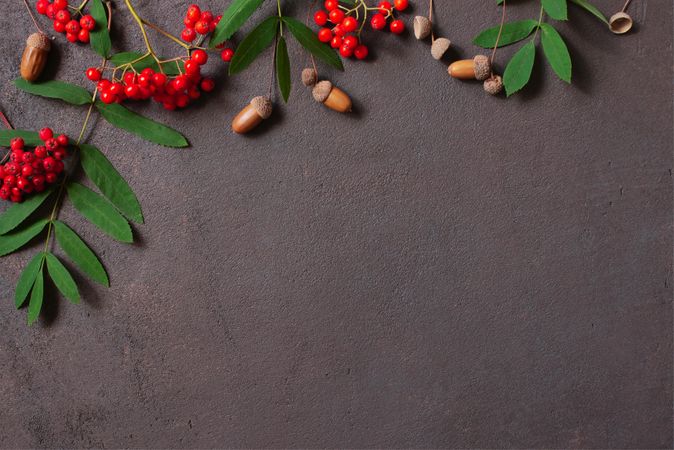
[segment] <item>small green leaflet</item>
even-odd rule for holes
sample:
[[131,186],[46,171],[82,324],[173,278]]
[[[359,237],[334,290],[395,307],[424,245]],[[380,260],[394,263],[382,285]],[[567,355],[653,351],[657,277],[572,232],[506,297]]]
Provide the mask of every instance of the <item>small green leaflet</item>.
[[140,205],[133,191],[119,173],[101,151],[93,146],[85,144],[80,144],[80,158],[82,166],[86,174],[98,188],[105,197],[121,212],[128,218],[137,223],[143,223],[143,217]]
[[28,82],[21,78],[16,78],[13,83],[20,89],[32,94],[48,98],[59,99],[74,105],[84,105],[92,102],[92,94],[83,88],[69,83],[55,80],[32,83]]
[[91,16],[96,20],[96,28],[90,32],[90,41],[92,49],[102,57],[106,59],[109,55],[111,47],[111,41],[108,29],[107,30],[108,19],[105,7],[102,0],[91,0],[89,4],[90,5],[89,12]]
[[279,16],[271,16],[262,22],[248,34],[238,46],[229,66],[229,74],[232,75],[241,72],[251,64],[263,50],[271,44],[278,31],[278,26]]
[[552,18],[556,20],[568,20],[567,7],[567,0],[541,0],[541,4],[545,12]]
[[133,242],[133,237],[131,229],[125,218],[106,200],[101,196],[81,184],[74,182],[67,183],[67,192],[70,199],[75,208],[88,220],[104,232],[113,238],[121,242],[129,243]]
[[0,236],[0,257],[11,253],[23,246],[40,233],[48,222],[48,219],[42,219],[25,228],[14,231],[8,234]]
[[[504,24],[498,47],[506,46],[519,41],[529,36],[539,23],[535,20],[530,20],[515,21]],[[486,29],[473,39],[474,44],[483,48],[493,48],[499,33],[500,25]]]
[[43,145],[44,143],[39,137],[38,132],[31,131],[27,130],[20,130],[14,129],[6,130],[2,129],[4,130],[0,130],[0,146],[6,147],[10,146],[11,140],[16,137],[20,137],[24,139],[26,145],[34,147],[34,146]]
[[212,48],[230,38],[245,22],[252,14],[261,5],[264,0],[234,0],[223,13],[222,17],[217,26],[210,40],[209,45]]
[[43,261],[45,254],[42,252],[36,254],[26,266],[22,272],[15,288],[15,306],[18,310],[25,302],[37,276],[42,266]]
[[75,265],[87,275],[91,279],[109,288],[109,280],[106,272],[99,259],[76,233],[64,223],[60,221],[55,221],[54,226],[57,243]]
[[550,24],[541,23],[541,43],[546,57],[550,65],[559,78],[568,83],[571,83],[572,68],[572,64],[568,49],[564,41],[557,31]]
[[4,234],[12,230],[19,225],[33,213],[49,196],[53,191],[53,187],[35,195],[28,198],[22,203],[16,203],[9,207],[0,217],[0,234]]
[[343,70],[342,61],[334,50],[327,45],[319,41],[315,33],[308,27],[296,19],[289,17],[283,17],[283,20],[292,34],[303,47],[313,55],[328,64],[340,70]]
[[600,10],[586,0],[570,0],[571,2],[584,9],[592,14],[604,23],[608,24],[608,20]]
[[40,266],[32,288],[32,291],[29,303],[27,320],[29,325],[31,325],[36,321],[39,316],[42,306],[44,294],[44,278],[42,266]]
[[[154,71],[159,72],[159,65],[155,59],[149,54],[143,54],[136,52],[121,52],[113,55],[110,58],[111,63],[117,67],[134,62],[130,65],[137,71],[141,71],[146,68],[152,68]],[[163,72],[167,75],[172,76],[181,74],[177,61],[165,63],[161,64]],[[161,61],[167,58],[160,57]]]
[[138,114],[117,103],[105,104],[97,100],[95,104],[101,114],[108,122],[117,127],[133,133],[142,138],[151,142],[170,147],[186,147],[189,145],[184,136],[175,130]]
[[503,81],[506,91],[507,97],[523,88],[528,82],[530,78],[535,58],[535,46],[533,41],[530,41],[516,52],[509,62],[504,72]]
[[72,303],[77,304],[80,300],[80,295],[76,283],[67,269],[53,254],[47,252],[46,259],[49,276],[63,296],[67,298]]
[[279,37],[276,50],[276,59],[275,63],[276,73],[280,91],[285,102],[287,103],[291,89],[291,85],[290,62],[285,39],[283,37]]

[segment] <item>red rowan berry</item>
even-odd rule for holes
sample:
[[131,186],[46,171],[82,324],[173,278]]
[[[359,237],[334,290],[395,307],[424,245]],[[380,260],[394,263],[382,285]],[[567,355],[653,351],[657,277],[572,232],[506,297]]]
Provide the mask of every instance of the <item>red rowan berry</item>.
[[100,70],[96,68],[88,68],[86,72],[86,76],[89,80],[94,81],[98,81],[100,80],[102,75]]
[[325,9],[329,11],[331,11],[337,9],[339,6],[338,0],[325,0],[324,5]]
[[89,43],[90,39],[90,33],[89,31],[85,29],[81,29],[77,35],[78,41],[82,43]]
[[341,23],[343,19],[344,20],[345,16],[345,12],[340,9],[335,9],[331,11],[330,11],[329,15],[328,15],[331,22],[336,25]]
[[196,38],[196,31],[192,28],[186,28],[182,31],[181,36],[181,37],[184,41],[188,42],[193,42]]
[[401,20],[396,20],[392,21],[389,27],[391,32],[395,34],[400,34],[405,30],[405,26],[403,21]]
[[208,60],[208,55],[204,50],[198,49],[191,53],[191,59],[195,62],[200,65],[205,65]]
[[39,132],[39,138],[43,141],[47,142],[46,141],[53,138],[53,132],[51,128],[45,127],[46,128],[42,128]]
[[320,11],[316,11],[313,18],[314,18],[314,22],[319,26],[324,26],[327,22],[328,18],[328,14],[324,11],[322,10],[318,10]]
[[225,48],[221,53],[221,59],[225,62],[230,62],[234,55],[234,51],[230,48]]
[[208,33],[210,29],[209,27],[209,23],[200,20],[196,22],[194,29],[197,33],[204,35]]

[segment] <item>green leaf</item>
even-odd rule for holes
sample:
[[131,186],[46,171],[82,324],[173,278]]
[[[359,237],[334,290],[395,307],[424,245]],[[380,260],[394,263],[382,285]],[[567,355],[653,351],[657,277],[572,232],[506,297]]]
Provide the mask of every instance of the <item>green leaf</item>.
[[40,266],[32,288],[32,291],[29,303],[27,319],[28,321],[28,325],[32,325],[38,318],[42,307],[44,294],[44,274],[43,276],[42,266]]
[[25,302],[37,276],[41,268],[45,254],[44,252],[37,253],[26,266],[22,272],[15,288],[15,306],[18,310]]
[[98,258],[93,252],[75,232],[64,223],[59,221],[55,221],[54,225],[56,241],[73,263],[91,279],[109,288],[109,280],[106,271]]
[[315,33],[308,27],[301,22],[291,17],[284,17],[283,20],[292,34],[303,47],[313,55],[328,64],[340,70],[343,70],[342,62],[337,53],[329,46],[319,41]]
[[104,232],[116,240],[127,243],[133,242],[133,237],[131,229],[125,218],[106,200],[101,196],[79,183],[71,182],[67,186],[67,192],[70,199],[76,209],[88,220]]
[[117,127],[133,133],[142,138],[151,142],[170,147],[186,147],[189,145],[184,136],[175,130],[138,114],[117,103],[107,104],[97,101],[96,106],[100,113],[108,122]]
[[92,102],[92,94],[83,88],[69,83],[55,80],[39,82],[40,83],[31,83],[21,78],[16,78],[13,83],[20,89],[32,94],[48,98],[59,99],[74,105],[84,105]]
[[263,50],[271,44],[278,30],[279,16],[272,16],[262,22],[248,34],[238,46],[229,66],[229,74],[232,75],[241,72],[250,65]]
[[31,215],[49,196],[53,191],[53,189],[47,189],[47,190],[29,197],[22,203],[16,203],[9,207],[0,217],[0,234],[4,234],[12,230],[19,225]]
[[276,59],[275,63],[276,73],[280,91],[285,102],[287,103],[290,94],[291,88],[290,62],[285,39],[283,37],[279,37],[276,50]]
[[523,88],[528,82],[530,78],[535,58],[535,45],[531,40],[513,55],[504,72],[503,81],[506,91],[508,97]]
[[[111,56],[110,59],[111,63],[117,67],[131,63],[131,66],[137,71],[141,71],[146,68],[151,68],[155,71],[159,72],[159,65],[155,59],[149,54],[144,54],[136,52],[121,52]],[[173,61],[171,62],[161,64],[163,72],[167,75],[172,76],[181,74],[178,61]],[[168,58],[159,57],[160,61]]]
[[569,0],[573,3],[589,12],[606,24],[608,24],[608,20],[600,10],[586,0]]
[[261,5],[264,0],[233,0],[232,2],[223,13],[221,19],[211,37],[209,45],[212,48],[230,38],[246,21],[252,14]]
[[137,223],[143,223],[143,217],[140,205],[134,193],[128,184],[101,151],[93,146],[85,144],[80,144],[80,158],[82,166],[86,174],[98,188],[105,197],[121,212],[128,218]]
[[46,257],[48,272],[50,277],[63,296],[73,303],[77,304],[80,300],[79,292],[76,283],[67,269],[58,259],[57,257],[50,253],[47,253]]
[[3,256],[12,253],[26,244],[43,230],[48,221],[47,219],[42,219],[25,228],[5,235],[0,236],[0,256]]
[[541,3],[544,10],[550,17],[556,20],[568,20],[567,9],[567,0],[541,0]]
[[[530,20],[515,21],[504,24],[498,47],[506,46],[522,40],[531,34],[538,24],[537,20]],[[500,25],[486,29],[473,39],[473,43],[478,46],[485,48],[493,48],[499,33]]]
[[568,49],[564,41],[557,31],[549,24],[543,23],[541,26],[541,43],[546,57],[550,65],[559,78],[568,83],[571,83],[572,69],[572,64]]
[[90,5],[89,12],[91,16],[96,20],[96,28],[90,32],[90,41],[92,49],[102,57],[106,59],[109,55],[111,48],[111,41],[108,29],[107,30],[108,18],[106,12],[106,8],[103,4],[103,0],[93,0],[88,4]]
[[16,137],[20,137],[24,139],[26,145],[34,147],[34,146],[43,145],[44,143],[39,137],[38,132],[26,130],[22,130],[12,129],[6,130],[2,129],[4,130],[0,130],[0,146],[7,147],[10,145],[12,139]]

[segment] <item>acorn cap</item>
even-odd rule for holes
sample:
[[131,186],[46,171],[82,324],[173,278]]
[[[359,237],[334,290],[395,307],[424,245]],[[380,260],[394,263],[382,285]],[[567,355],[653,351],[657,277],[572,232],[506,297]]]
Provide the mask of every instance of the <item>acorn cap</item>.
[[476,55],[473,60],[474,62],[474,66],[475,78],[481,81],[487,79],[491,73],[491,69],[490,62],[488,57],[484,55]]
[[322,103],[327,99],[331,91],[333,86],[331,82],[327,80],[324,80],[317,83],[314,87],[312,91],[313,96],[316,101]]
[[51,47],[51,42],[49,38],[45,34],[37,32],[32,34],[27,38],[26,43],[27,46],[49,51]]
[[432,25],[429,19],[423,16],[416,16],[413,21],[414,32],[416,39],[420,40],[424,39],[430,35],[432,29]]
[[272,105],[271,101],[268,97],[262,96],[257,96],[252,99],[250,103],[251,105],[256,111],[263,120],[269,118],[272,112]]
[[317,82],[317,73],[315,69],[311,68],[304,68],[301,75],[302,82],[305,86],[310,87],[314,86]]
[[484,90],[491,95],[496,95],[500,93],[503,89],[503,85],[501,76],[497,75],[493,75],[485,80],[483,84]]
[[451,45],[451,40],[444,38],[438,38],[433,41],[431,48],[431,54],[434,59],[438,60],[442,58],[442,57]]
[[632,28],[633,22],[632,18],[628,14],[624,12],[618,12],[612,16],[609,20],[609,30],[615,34],[623,34],[627,32]]

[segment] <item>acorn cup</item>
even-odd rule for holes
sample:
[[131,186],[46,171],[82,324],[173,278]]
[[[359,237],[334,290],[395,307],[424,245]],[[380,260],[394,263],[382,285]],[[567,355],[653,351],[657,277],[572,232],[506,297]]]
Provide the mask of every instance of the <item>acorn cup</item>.
[[615,34],[623,34],[628,32],[632,28],[633,24],[633,20],[628,14],[623,11],[616,13],[610,17],[609,22],[609,30]]
[[315,86],[318,80],[318,75],[315,69],[311,68],[304,68],[301,75],[302,83],[307,87],[311,87]]
[[494,74],[485,80],[483,84],[483,87],[486,92],[491,95],[497,95],[501,92],[503,88],[502,77]]
[[431,33],[432,29],[432,25],[429,19],[423,16],[416,16],[413,21],[414,34],[417,40],[422,40],[428,37]]
[[449,75],[455,78],[464,80],[475,79],[482,81],[488,78],[491,73],[491,65],[488,57],[484,55],[477,55],[471,60],[458,60],[449,65],[448,70]]
[[434,59],[440,60],[449,48],[451,45],[451,40],[444,38],[438,38],[433,41],[431,48],[431,54]]
[[247,106],[239,112],[232,122],[232,129],[235,133],[242,134],[248,133],[260,124],[264,120],[270,118],[272,111],[272,105],[271,100],[267,97],[259,96],[253,98]]
[[313,87],[312,92],[314,98],[317,102],[322,103],[327,107],[335,111],[342,113],[350,112],[352,109],[352,102],[349,96],[343,91],[327,80],[324,80],[319,82]]
[[32,82],[37,80],[41,74],[46,64],[51,45],[50,39],[44,34],[38,32],[30,35],[26,42],[26,46],[23,53],[20,66],[20,71],[21,77],[27,81]]

